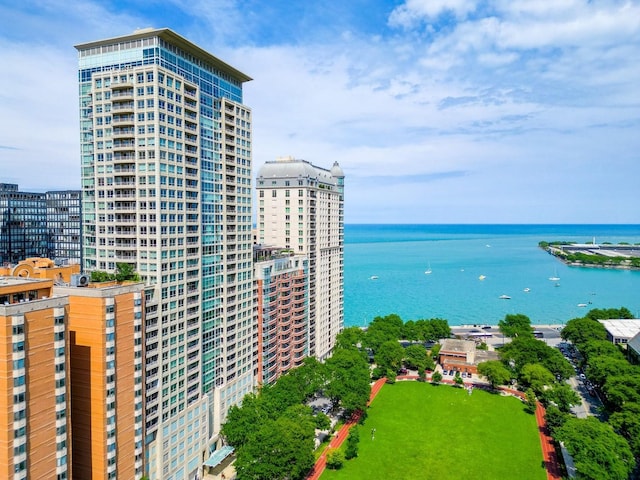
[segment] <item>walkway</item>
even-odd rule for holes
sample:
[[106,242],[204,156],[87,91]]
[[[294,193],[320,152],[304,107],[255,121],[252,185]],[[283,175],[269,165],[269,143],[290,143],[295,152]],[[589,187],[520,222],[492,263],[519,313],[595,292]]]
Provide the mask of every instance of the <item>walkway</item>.
[[545,409],[538,401],[536,411],[536,418],[539,430],[544,462],[547,472],[547,480],[560,480],[562,479],[556,451],[552,439],[549,434],[545,419]]
[[[308,480],[318,480],[324,471],[326,464],[326,453],[328,449],[339,448],[345,440],[351,427],[356,425],[361,416],[361,412],[355,412],[345,424],[341,428],[330,442],[316,462],[314,466],[306,478]],[[383,378],[378,380],[373,384],[368,405],[372,402],[387,380]]]

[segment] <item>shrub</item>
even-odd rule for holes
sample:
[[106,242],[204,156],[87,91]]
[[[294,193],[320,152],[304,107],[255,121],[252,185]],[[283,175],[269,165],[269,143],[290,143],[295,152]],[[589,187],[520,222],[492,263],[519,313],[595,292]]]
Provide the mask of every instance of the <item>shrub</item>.
[[336,449],[328,449],[326,456],[326,464],[327,468],[335,470],[342,468],[345,459],[343,454],[340,450]]

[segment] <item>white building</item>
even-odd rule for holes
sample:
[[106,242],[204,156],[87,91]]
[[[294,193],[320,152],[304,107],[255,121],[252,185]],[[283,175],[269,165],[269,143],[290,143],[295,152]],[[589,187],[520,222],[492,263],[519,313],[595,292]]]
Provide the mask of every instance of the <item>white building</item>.
[[257,181],[258,201],[258,243],[287,248],[298,254],[307,255],[309,260],[309,354],[322,360],[330,356],[335,343],[336,336],[343,328],[344,313],[343,309],[344,203],[344,173],[336,161],[330,170],[314,166],[309,162],[288,157],[283,157],[271,162],[267,162],[259,169]]
[[202,479],[202,464],[215,447],[218,431],[229,407],[255,388],[257,330],[253,318],[251,180],[251,111],[243,103],[242,84],[252,79],[169,29],[143,29],[130,35],[78,45],[84,265],[85,271],[102,270],[113,272],[119,262],[132,265],[146,285],[145,360],[145,474],[151,479]]

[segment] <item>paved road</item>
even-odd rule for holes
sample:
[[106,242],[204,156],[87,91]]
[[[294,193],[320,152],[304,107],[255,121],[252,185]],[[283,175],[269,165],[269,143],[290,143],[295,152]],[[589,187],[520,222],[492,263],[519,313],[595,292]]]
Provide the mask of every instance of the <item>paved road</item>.
[[[482,328],[484,325],[466,325],[464,326],[453,326],[451,329],[453,334],[462,338],[472,337],[480,335],[491,335],[486,337],[481,337],[487,344],[496,347],[502,346],[506,342],[510,341],[510,337],[504,337],[497,326],[493,326]],[[543,337],[540,339],[550,346],[555,346],[562,341],[560,335],[560,331],[563,325],[533,325],[534,330],[542,332]]]

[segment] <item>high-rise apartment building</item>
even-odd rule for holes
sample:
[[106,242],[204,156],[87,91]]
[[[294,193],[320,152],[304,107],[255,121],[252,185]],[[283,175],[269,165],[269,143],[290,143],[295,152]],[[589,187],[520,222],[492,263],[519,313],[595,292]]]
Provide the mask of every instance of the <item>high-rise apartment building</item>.
[[168,29],[144,29],[130,35],[78,45],[83,219],[83,260],[85,270],[113,271],[120,262],[131,264],[147,286],[145,332],[145,435],[146,475],[153,479],[201,478],[202,462],[215,446],[217,434],[228,408],[255,387],[257,332],[253,317],[252,243],[251,224],[251,111],[243,105],[242,85],[251,78]]
[[71,478],[70,414],[68,409],[69,387],[68,339],[65,326],[68,297],[53,296],[53,280],[0,276],[0,478],[19,480],[23,479],[44,478],[66,480]]
[[119,478],[140,478],[144,473],[143,429],[144,425],[143,372],[143,285],[139,283],[106,282],[81,286],[54,286],[54,294],[68,297],[68,319],[70,368],[68,377],[71,385],[70,411],[72,434],[72,468],[74,477],[90,480],[107,480]]
[[258,381],[262,384],[272,384],[282,375],[291,369],[302,365],[305,357],[309,356],[308,273],[308,258],[304,255],[295,255],[289,250],[255,247],[254,252],[254,260],[258,325]]
[[288,157],[284,157],[264,164],[259,170],[257,180],[258,202],[258,240],[260,244],[284,247],[296,253],[307,255],[309,263],[309,354],[323,360],[329,357],[335,344],[336,335],[342,330],[344,315],[343,307],[344,179],[344,173],[336,161],[330,170],[314,166],[309,162]]
[[52,191],[44,193],[26,192],[20,191],[17,184],[0,183],[0,264],[13,264],[30,257],[47,257],[59,264],[79,264],[81,260],[81,214],[80,191],[69,190],[65,191]]

